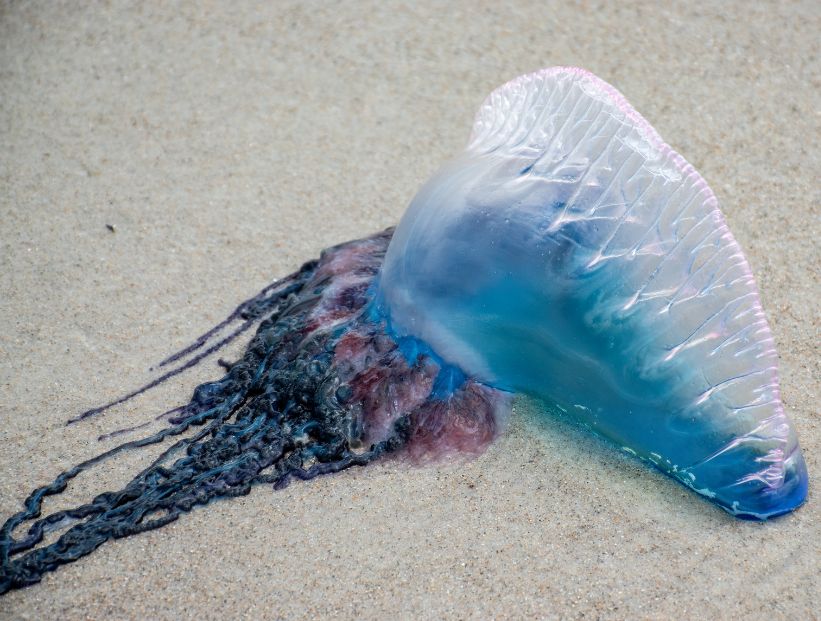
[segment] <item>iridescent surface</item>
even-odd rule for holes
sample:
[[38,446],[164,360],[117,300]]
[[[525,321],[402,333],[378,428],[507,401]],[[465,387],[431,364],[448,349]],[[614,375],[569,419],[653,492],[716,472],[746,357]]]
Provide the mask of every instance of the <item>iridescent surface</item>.
[[519,78],[496,90],[480,109],[468,148],[423,187],[402,219],[386,257],[381,276],[382,307],[398,334],[414,334],[474,377],[503,389],[528,392],[559,405],[590,427],[740,517],[763,519],[790,511],[805,500],[808,476],[795,433],[780,403],[774,345],[747,261],[729,231],[707,184],[609,85],[579,69],[554,68]]

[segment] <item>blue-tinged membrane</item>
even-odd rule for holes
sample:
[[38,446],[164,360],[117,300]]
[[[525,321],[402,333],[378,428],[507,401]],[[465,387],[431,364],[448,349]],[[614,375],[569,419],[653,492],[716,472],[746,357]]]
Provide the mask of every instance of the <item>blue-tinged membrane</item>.
[[584,424],[739,517],[763,519],[788,512],[802,503],[807,492],[807,473],[794,430],[780,402],[776,372],[777,357],[748,265],[722,218],[714,197],[701,178],[596,79],[572,72],[522,77],[482,107],[471,146],[432,178],[417,194],[396,230],[379,277],[379,293],[396,335],[421,341],[440,358],[474,378],[500,389],[527,393],[561,406]]
[[408,365],[413,366],[421,357],[436,365],[438,369],[431,391],[430,398],[434,400],[445,401],[463,386],[468,377],[460,367],[445,360],[429,345],[423,340],[411,335],[397,333],[392,325],[389,313],[377,286],[372,286],[369,295],[371,301],[365,311],[370,322],[384,324],[385,334],[391,337]]

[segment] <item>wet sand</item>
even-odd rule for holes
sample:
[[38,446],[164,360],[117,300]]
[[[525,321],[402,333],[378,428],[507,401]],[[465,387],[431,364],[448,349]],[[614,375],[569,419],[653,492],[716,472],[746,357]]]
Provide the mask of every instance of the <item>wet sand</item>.
[[[106,447],[96,436],[186,401],[196,383],[221,375],[213,362],[137,400],[82,424],[64,427],[66,419],[145,382],[150,365],[206,329],[271,280],[288,273],[327,246],[393,225],[420,184],[467,140],[475,110],[489,91],[512,77],[550,65],[581,65],[615,85],[675,149],[696,165],[718,196],[731,227],[753,267],[779,350],[784,403],[798,430],[811,477],[809,502],[797,512],[766,524],[740,522],[664,477],[527,401],[517,401],[510,431],[483,456],[470,464],[409,469],[392,461],[294,485],[279,493],[260,486],[248,496],[203,507],[160,530],[106,544],[93,554],[44,578],[41,584],[0,597],[0,618],[455,618],[687,618],[816,619],[821,599],[819,360],[821,220],[819,216],[819,10],[817,2],[746,3],[738,0],[714,5],[519,3],[508,9],[489,3],[398,5],[211,4],[174,11],[149,3],[130,8],[116,1],[84,8],[54,3],[0,4],[0,512],[8,517],[32,488]],[[62,504],[123,484],[154,453],[148,451],[116,460],[79,478]]]

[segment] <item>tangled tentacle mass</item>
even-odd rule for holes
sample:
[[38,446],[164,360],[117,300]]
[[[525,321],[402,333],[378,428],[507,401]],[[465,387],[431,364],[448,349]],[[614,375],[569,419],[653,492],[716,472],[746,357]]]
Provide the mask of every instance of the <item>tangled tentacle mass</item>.
[[[118,446],[59,475],[53,482],[34,491],[24,503],[25,509],[7,520],[0,531],[0,593],[41,581],[43,574],[87,555],[107,541],[167,525],[192,508],[217,499],[247,494],[255,484],[268,483],[278,490],[294,479],[306,479],[369,463],[387,454],[401,454],[418,463],[452,453],[479,453],[496,437],[510,398],[504,393],[469,380],[413,339],[395,339],[372,305],[372,286],[393,231],[388,231],[326,250],[318,261],[307,262],[299,271],[239,306],[228,319],[162,364],[180,363],[179,367],[159,377],[160,382],[197,363],[260,319],[260,326],[241,359],[229,365],[223,379],[198,386],[189,404],[169,411],[169,426],[153,435]],[[103,493],[88,503],[40,517],[45,497],[61,494],[77,474],[123,451],[160,443],[173,437],[177,440],[121,490]],[[139,391],[80,416],[86,418],[158,384],[157,379]],[[211,344],[221,331],[239,320],[241,326]],[[53,543],[42,545],[45,536],[63,530]]]

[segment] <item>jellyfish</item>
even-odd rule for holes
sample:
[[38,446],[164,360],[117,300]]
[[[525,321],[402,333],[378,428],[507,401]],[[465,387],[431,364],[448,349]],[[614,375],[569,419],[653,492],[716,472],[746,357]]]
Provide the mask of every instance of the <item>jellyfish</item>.
[[[166,424],[156,433],[122,443],[66,471],[32,493],[0,529],[0,593],[39,582],[43,574],[87,555],[105,542],[164,526],[198,505],[247,493],[257,484],[284,485],[391,457],[417,464],[481,454],[503,431],[516,392],[540,399],[738,518],[765,520],[795,510],[806,498],[808,477],[795,432],[780,401],[774,344],[748,263],[722,217],[715,197],[699,174],[656,133],[613,87],[582,69],[558,67],[522,76],[496,89],[481,106],[466,150],[442,167],[416,194],[397,227],[334,247],[240,304],[224,321],[157,365],[157,379],[120,398],[69,420],[75,424],[133,398],[195,366],[256,326],[256,331],[239,360],[223,362],[224,376],[196,387],[189,402],[159,415]],[[43,500],[64,491],[76,475],[122,452],[162,444],[160,455],[120,490],[102,493],[84,504],[42,515]],[[143,423],[105,435],[106,440],[147,426]]]

